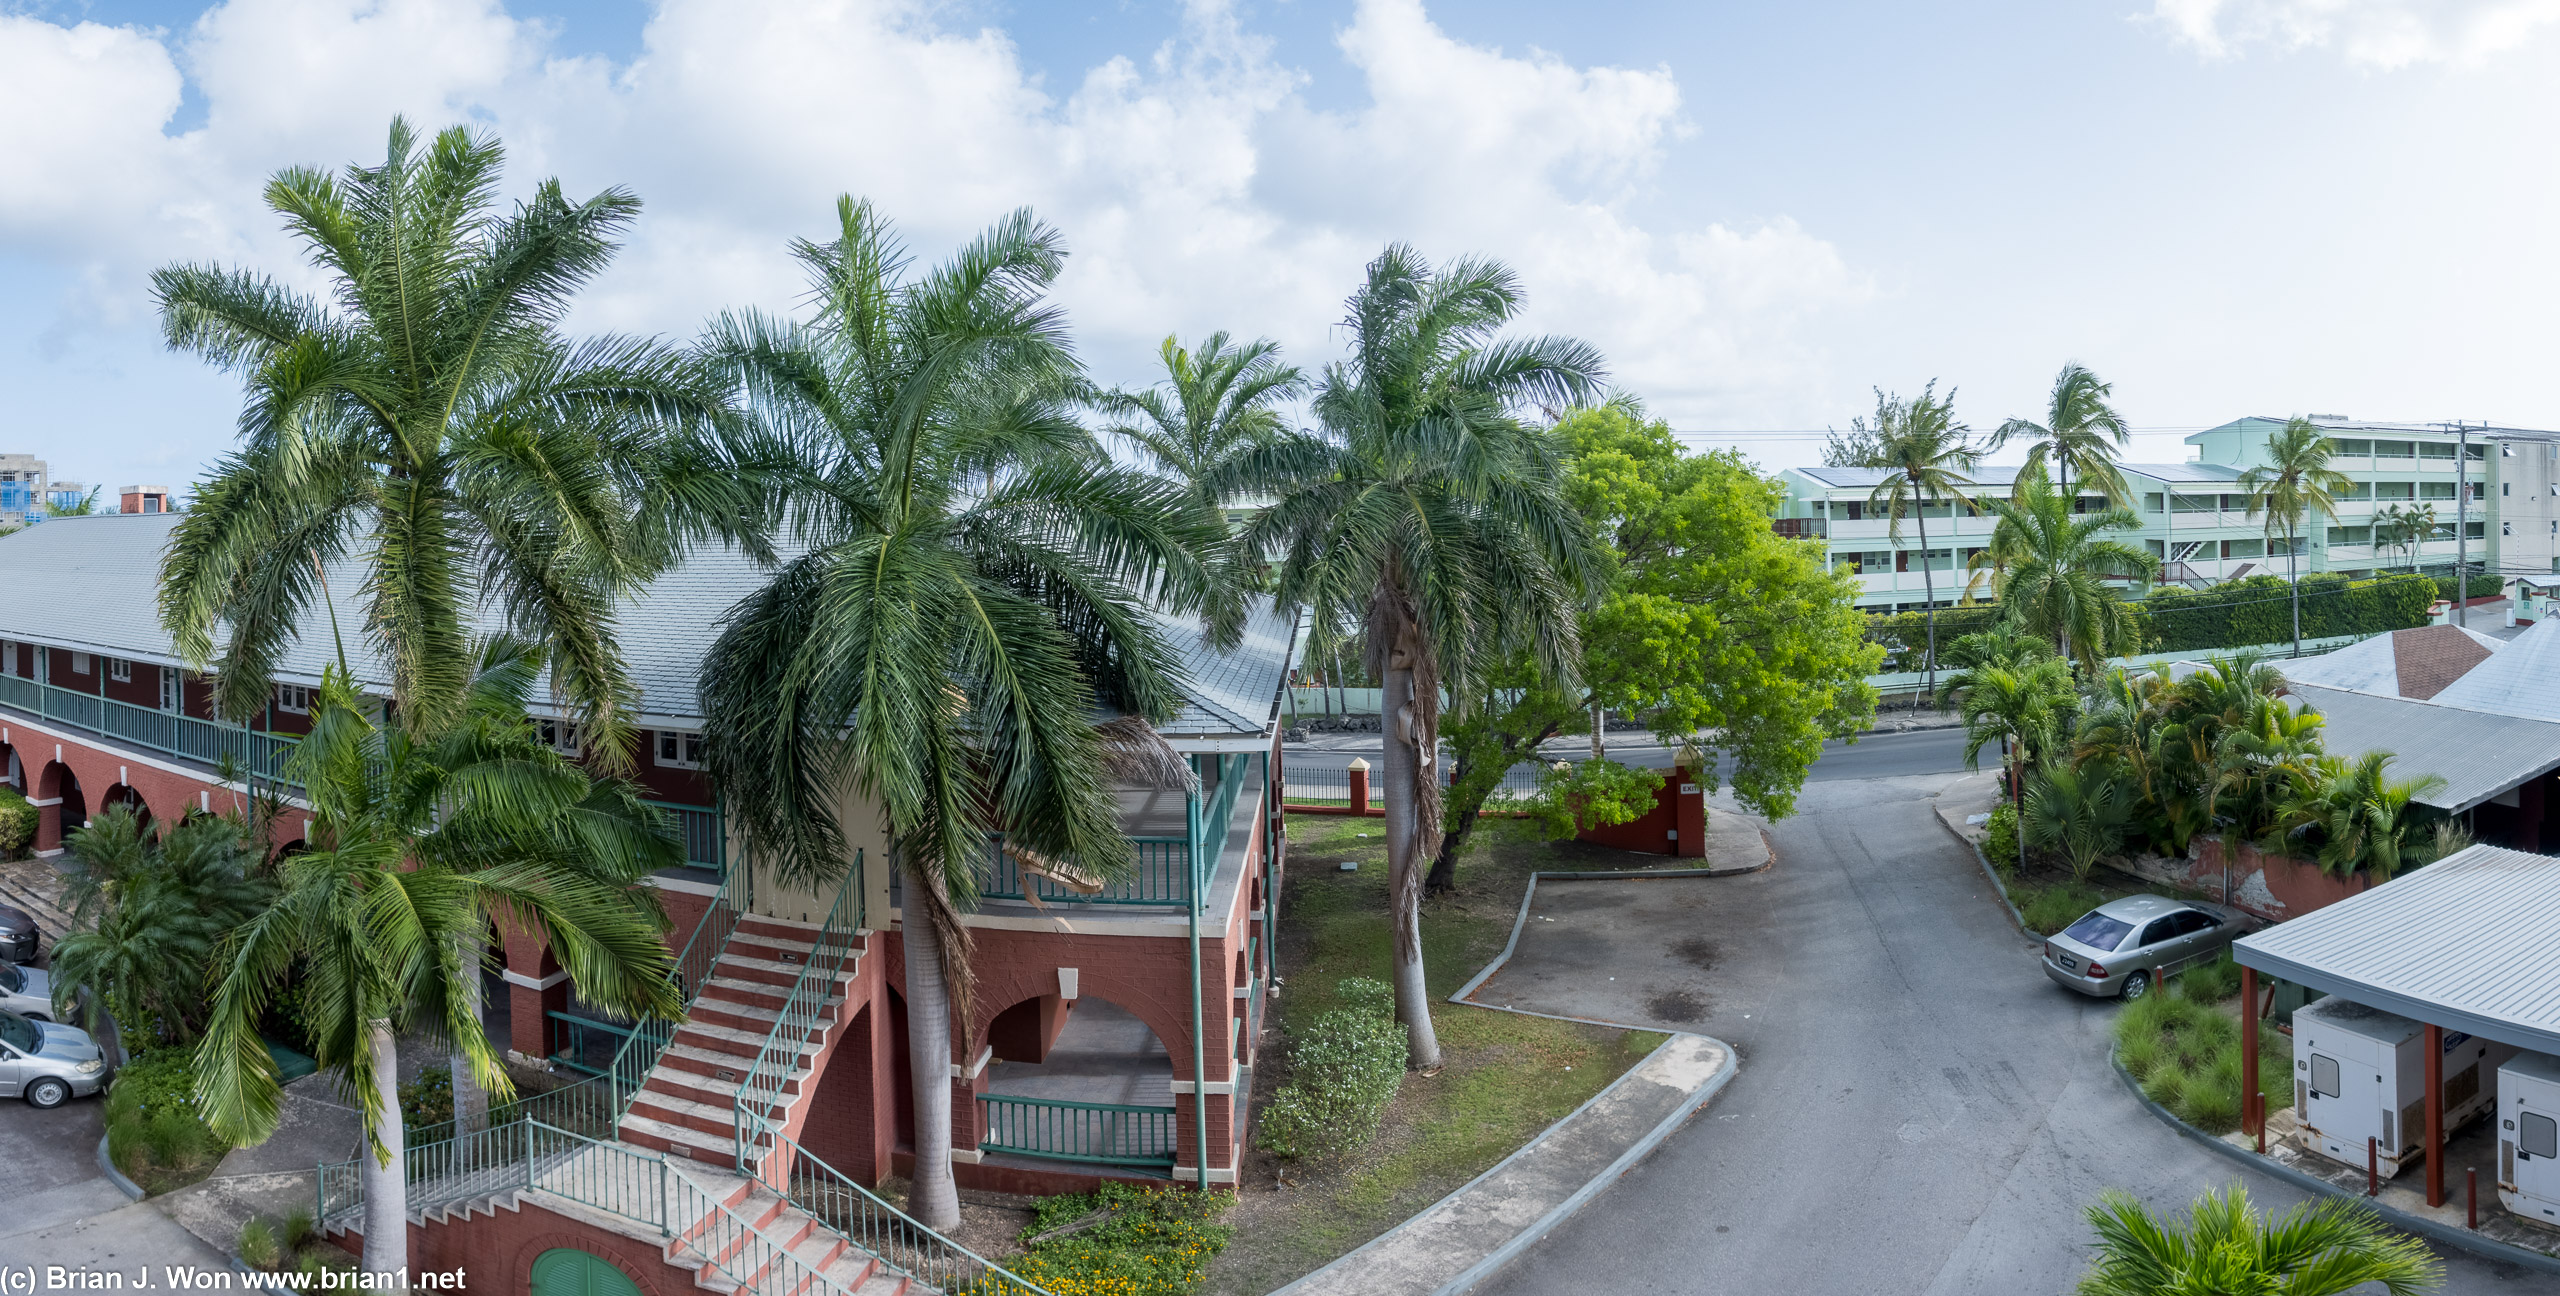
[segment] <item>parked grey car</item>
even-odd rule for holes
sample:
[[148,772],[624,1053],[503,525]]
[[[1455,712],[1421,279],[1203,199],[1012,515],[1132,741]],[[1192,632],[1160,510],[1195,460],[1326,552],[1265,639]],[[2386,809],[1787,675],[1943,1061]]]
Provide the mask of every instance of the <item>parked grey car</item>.
[[0,904],[0,959],[23,964],[34,963],[38,958],[41,935],[36,919],[21,909]]
[[0,962],[0,1011],[11,1012],[38,1021],[51,1021],[54,1016],[48,973],[6,962]]
[[97,1093],[106,1081],[106,1066],[103,1052],[84,1031],[48,1022],[37,1022],[14,1013],[0,1012],[0,1098],[18,1096],[37,1108],[53,1108],[74,1097]]
[[2214,960],[2242,931],[2236,919],[2201,906],[2146,894],[2121,898],[2099,906],[2045,942],[2043,964],[2048,976],[2066,987],[2090,996],[2139,999],[2167,976],[2189,966]]

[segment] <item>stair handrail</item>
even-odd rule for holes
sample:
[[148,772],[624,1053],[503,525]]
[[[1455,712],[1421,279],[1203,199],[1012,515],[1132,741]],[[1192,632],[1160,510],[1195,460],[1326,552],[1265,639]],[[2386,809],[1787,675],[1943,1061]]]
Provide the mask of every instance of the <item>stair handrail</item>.
[[[666,1155],[529,1122],[526,1146],[527,1186],[654,1228],[712,1268],[742,1296],[850,1296],[848,1289],[799,1257],[789,1247],[683,1174]],[[568,1154],[551,1158],[547,1169],[539,1165],[545,1134],[568,1141]]]
[[[851,1246],[879,1260],[883,1266],[941,1292],[979,1296],[1050,1296],[1049,1292],[909,1216],[776,1130],[776,1151],[789,1153],[767,1158],[760,1169],[750,1172],[758,1182],[807,1214]],[[788,1164],[786,1173],[773,1173],[773,1166]]]
[[732,1103],[736,1167],[741,1173],[756,1174],[755,1141],[767,1134],[779,1135],[779,1098],[799,1055],[822,1028],[822,1012],[836,996],[835,982],[852,948],[863,902],[858,885],[863,873],[863,854],[858,849],[806,960]]
[[[744,916],[731,899],[733,879],[724,877],[672,968],[686,1009],[690,1009],[713,974]],[[685,1019],[638,1022],[609,1065],[606,1076],[617,1122],[645,1085],[659,1058]]]

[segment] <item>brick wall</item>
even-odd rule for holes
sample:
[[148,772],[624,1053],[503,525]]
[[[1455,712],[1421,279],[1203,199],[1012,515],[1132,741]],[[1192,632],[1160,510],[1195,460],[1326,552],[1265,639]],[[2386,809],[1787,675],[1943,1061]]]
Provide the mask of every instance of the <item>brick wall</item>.
[[[631,1280],[645,1296],[700,1296],[693,1269],[667,1263],[659,1244],[640,1241],[528,1202],[487,1215],[475,1214],[466,1220],[409,1225],[410,1264],[413,1273],[463,1271],[465,1290],[475,1293],[522,1293],[530,1290],[533,1266],[541,1255],[556,1248],[579,1250],[606,1260]],[[352,1231],[339,1236],[340,1245],[360,1256],[363,1236]]]

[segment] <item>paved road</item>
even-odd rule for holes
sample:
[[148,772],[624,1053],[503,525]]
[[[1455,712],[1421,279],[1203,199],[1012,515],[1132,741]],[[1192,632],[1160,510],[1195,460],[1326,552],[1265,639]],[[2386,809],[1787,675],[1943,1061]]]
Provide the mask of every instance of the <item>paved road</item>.
[[[2157,1205],[2180,1205],[2242,1173],[2159,1124],[2125,1093],[2105,1061],[2104,1036],[2115,1009],[2047,984],[1972,860],[1934,820],[1927,797],[1945,778],[1828,781],[1806,788],[1800,814],[1772,829],[1780,861],[1767,873],[1717,881],[1714,902],[1616,921],[1595,939],[1662,943],[1697,964],[1700,994],[1676,1004],[1689,1027],[1731,1042],[1743,1057],[1740,1075],[1706,1112],[1486,1287],[1502,1296],[1578,1291],[1649,1293],[1789,1292],[1790,1296],[2067,1292],[2085,1266],[2083,1208],[2103,1187],[2125,1187]],[[2552,1279],[2451,1252],[2445,1291],[2453,1296],[2554,1291]],[[1639,1018],[1665,1012],[1647,971],[1611,985]],[[2263,1206],[2289,1206],[2300,1194],[2277,1182],[2251,1176],[2248,1187]],[[1524,953],[1541,939],[1581,939],[1570,915],[1524,934]]]
[[[1870,734],[1853,743],[1830,742],[1809,776],[1814,781],[1951,773],[1962,770],[1964,740],[1961,730],[1946,729]],[[1292,744],[1286,751],[1287,769],[1340,770],[1356,755],[1376,765],[1380,750],[1375,736],[1345,737],[1322,744]],[[1640,767],[1668,768],[1673,750],[1648,741],[1614,740],[1608,749],[1611,758]],[[1550,744],[1544,750],[1548,755],[1578,759],[1588,754],[1587,739]]]

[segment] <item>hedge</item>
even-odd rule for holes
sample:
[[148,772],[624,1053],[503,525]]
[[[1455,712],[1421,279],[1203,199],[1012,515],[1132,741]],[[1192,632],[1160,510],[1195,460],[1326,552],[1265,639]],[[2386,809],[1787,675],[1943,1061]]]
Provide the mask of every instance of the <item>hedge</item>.
[[[2257,575],[2196,590],[2162,585],[2134,603],[2141,641],[2122,650],[2127,654],[2211,650],[2286,643],[2292,639],[2292,589],[2284,579],[2271,575]],[[2358,581],[2333,573],[2314,573],[2301,578],[2301,636],[2306,640],[2376,633],[2425,625],[2430,604],[2440,595],[2436,578],[2400,572]],[[1869,639],[1888,648],[1887,669],[1919,670],[1927,635],[1923,613],[1910,612],[1869,617]],[[1941,653],[1956,637],[1995,626],[2001,614],[1996,604],[1941,609],[1937,615],[1937,639]]]
[[1372,1137],[1403,1079],[1408,1051],[1407,1029],[1394,1017],[1393,987],[1370,978],[1347,978],[1338,983],[1337,993],[1345,1006],[1320,1014],[1304,1034],[1293,1034],[1288,1053],[1291,1081],[1277,1092],[1259,1120],[1259,1146],[1285,1160],[1328,1156],[1360,1147]]

